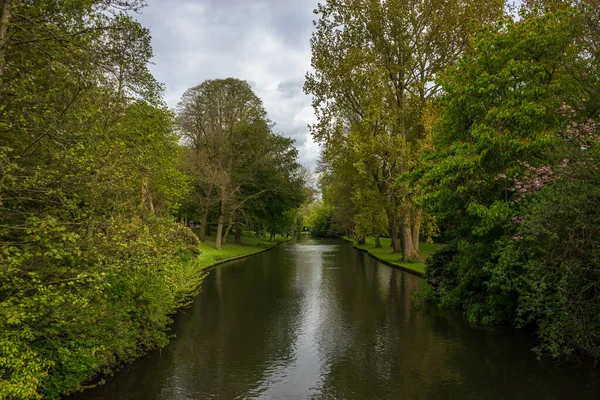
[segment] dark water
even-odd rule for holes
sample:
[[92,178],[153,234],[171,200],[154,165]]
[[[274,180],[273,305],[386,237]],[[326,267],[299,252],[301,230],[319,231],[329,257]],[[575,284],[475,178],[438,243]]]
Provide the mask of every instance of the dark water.
[[109,380],[103,387],[86,392],[72,399],[172,400],[199,399],[564,399],[598,399],[600,391],[597,373],[593,369],[537,361],[530,349],[533,345],[532,339],[523,333],[482,330],[467,326],[459,316],[443,314],[433,309],[416,309],[411,302],[411,295],[423,284],[420,278],[385,266],[342,242],[308,240],[295,245],[285,245],[266,253],[220,267],[212,272],[205,281],[202,292],[185,314],[177,317],[173,329],[177,336],[168,347],[141,360]]

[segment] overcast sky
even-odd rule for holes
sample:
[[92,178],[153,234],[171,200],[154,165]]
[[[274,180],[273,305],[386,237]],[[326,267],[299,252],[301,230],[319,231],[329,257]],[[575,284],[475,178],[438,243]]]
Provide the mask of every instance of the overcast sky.
[[285,136],[294,138],[300,153],[300,162],[313,168],[320,149],[312,142],[307,126],[314,118],[309,96],[305,96],[302,89],[305,75],[310,67],[310,48],[309,41],[313,27],[312,22],[315,16],[312,12],[316,7],[318,0],[147,0],[148,6],[136,17],[144,26],[149,28],[153,38],[154,64],[151,69],[155,77],[166,86],[166,100],[170,107],[175,107],[184,91],[208,79],[233,77],[249,81],[256,94],[263,100],[270,119],[276,123],[275,131]]

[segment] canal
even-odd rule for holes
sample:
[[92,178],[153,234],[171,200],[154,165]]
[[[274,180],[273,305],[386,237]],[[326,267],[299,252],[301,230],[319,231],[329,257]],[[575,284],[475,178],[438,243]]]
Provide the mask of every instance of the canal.
[[468,326],[459,315],[416,306],[411,298],[423,283],[421,278],[389,267],[356,250],[346,242],[308,239],[295,244],[284,245],[262,254],[221,266],[211,271],[192,307],[174,318],[173,332],[176,336],[168,346],[145,357],[108,379],[106,384],[68,399],[79,400],[279,399],[600,399],[598,375],[592,368],[537,359],[530,349],[536,344],[527,333],[509,330],[481,329]]

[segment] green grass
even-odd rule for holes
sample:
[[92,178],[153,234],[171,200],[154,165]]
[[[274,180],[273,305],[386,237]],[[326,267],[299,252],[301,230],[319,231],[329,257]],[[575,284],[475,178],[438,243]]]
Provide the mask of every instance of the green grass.
[[[425,262],[401,262],[402,257],[401,254],[396,253],[392,253],[391,242],[391,238],[381,238],[381,242],[382,248],[375,248],[375,239],[369,236],[366,240],[366,244],[362,245],[357,245],[355,241],[354,245],[355,247],[369,252],[370,254],[379,259],[401,267],[416,271],[422,274],[425,272]],[[438,244],[429,244],[420,242],[419,249],[422,257],[426,259],[436,250],[444,245]]]
[[[240,245],[233,243],[233,236],[232,234],[227,243],[219,251],[215,247],[215,236],[206,237],[204,241],[198,246],[202,253],[199,257],[202,267],[206,268],[220,262],[239,257],[253,254],[274,246],[277,244],[277,239],[269,243],[268,239],[258,238],[251,236],[242,235],[242,244]],[[196,233],[198,233],[198,229],[191,229]]]

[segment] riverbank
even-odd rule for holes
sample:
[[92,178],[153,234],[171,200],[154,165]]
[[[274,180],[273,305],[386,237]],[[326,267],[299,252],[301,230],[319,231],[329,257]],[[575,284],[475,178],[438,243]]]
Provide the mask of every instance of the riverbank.
[[[273,242],[263,238],[257,238],[253,236],[242,235],[242,244],[237,244],[230,242],[227,243],[218,251],[215,246],[215,237],[206,237],[204,241],[200,243],[199,248],[201,252],[198,259],[202,269],[209,269],[223,263],[256,254],[271,249],[280,243],[288,240],[277,236]],[[196,233],[196,229],[191,229]]]
[[[368,253],[375,258],[384,263],[390,266],[401,269],[420,276],[423,276],[425,271],[425,262],[403,262],[401,254],[393,253],[392,251],[390,238],[381,238],[381,248],[375,248],[375,239],[372,237],[368,237],[363,245],[358,245],[357,243],[346,237],[345,240],[352,242],[355,248]],[[443,246],[442,244],[430,244],[421,242],[419,246],[420,253],[425,260],[434,252]]]
[[[137,339],[140,334],[133,324],[118,324],[129,327],[128,331],[132,337],[127,342],[130,348],[135,348],[128,357],[120,354],[109,345],[105,345],[109,353],[114,356],[112,362],[101,365],[89,373],[86,377],[78,378],[74,388],[66,390],[57,389],[53,396],[60,394],[71,394],[75,392],[85,392],[79,396],[85,396],[88,388],[104,383],[104,377],[112,374],[150,352],[163,347],[169,343],[169,335],[171,320],[171,316],[190,306],[204,279],[208,270],[224,263],[257,254],[271,249],[286,240],[280,237],[270,242],[266,239],[249,236],[242,236],[242,244],[229,243],[224,245],[217,251],[214,237],[208,237],[205,241],[195,245],[200,253],[195,252],[196,256],[189,254],[182,258],[178,258],[179,262],[173,262],[171,268],[163,268],[167,270],[173,270],[176,266],[180,269],[179,273],[167,279],[161,280],[159,285],[154,287],[153,291],[143,294],[150,298],[156,297],[158,292],[169,286],[163,283],[167,282],[175,288],[179,288],[173,296],[178,299],[160,308],[154,305],[154,318],[161,318],[161,326],[153,327],[152,334],[155,340],[142,343]],[[107,342],[114,346],[117,341]],[[102,331],[111,329],[106,326]]]

